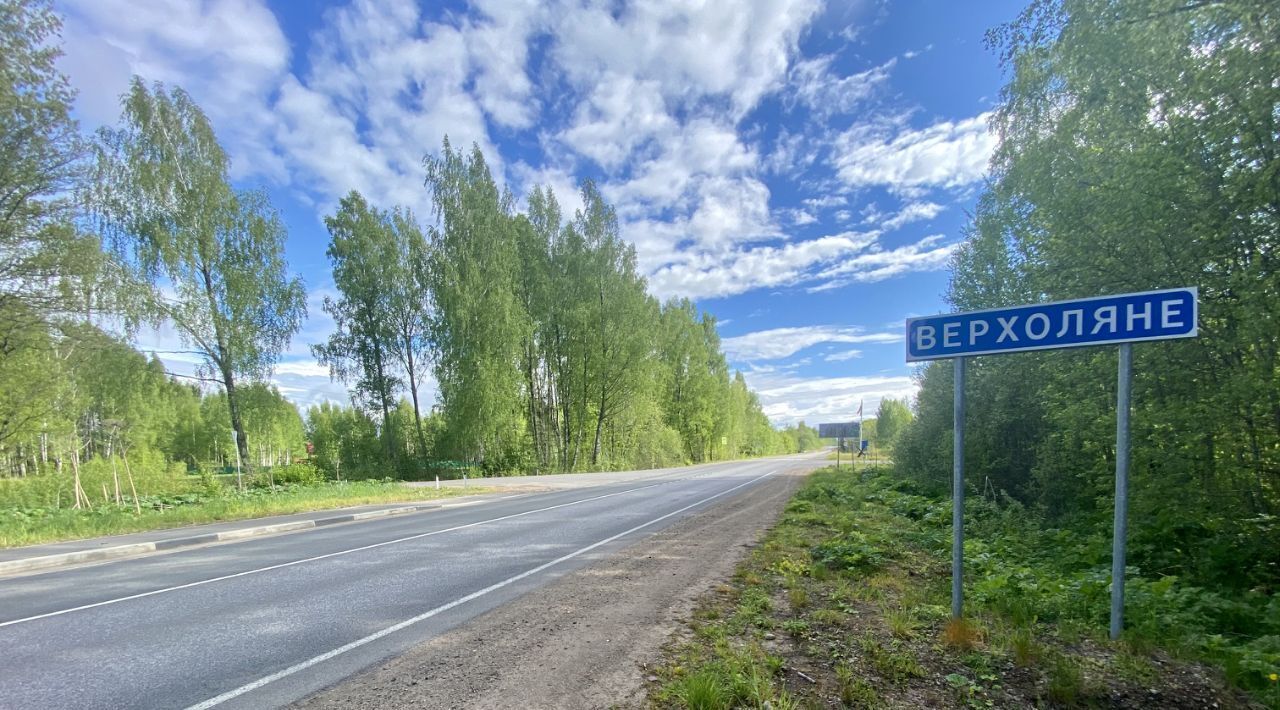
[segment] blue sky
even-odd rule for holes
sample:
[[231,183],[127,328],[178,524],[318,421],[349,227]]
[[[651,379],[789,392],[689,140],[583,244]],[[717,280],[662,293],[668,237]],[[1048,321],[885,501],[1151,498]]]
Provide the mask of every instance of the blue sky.
[[[230,155],[237,184],[266,187],[289,228],[288,259],[309,287],[310,317],[276,371],[275,382],[300,405],[346,397],[307,350],[333,328],[318,304],[331,289],[322,217],[352,188],[380,206],[407,205],[429,220],[420,158],[438,151],[444,134],[457,145],[480,144],[499,179],[522,198],[535,184],[549,185],[572,212],[578,180],[592,177],[619,212],[624,237],[634,243],[654,296],[688,296],[716,317],[731,366],[742,370],[775,424],[848,420],[863,400],[870,415],[882,397],[914,393],[901,338],[905,317],[942,311],[947,265],[982,182],[994,140],[985,127],[1003,79],[995,55],[983,46],[984,31],[1017,15],[1020,2],[821,2],[814,0],[644,3],[513,0],[478,0],[472,3],[251,0],[61,0],[54,5],[65,17],[63,67],[80,93],[77,114],[86,130],[118,120],[118,98],[132,74],[183,86],[202,104]],[[138,336],[142,349],[181,350],[173,330],[164,327]],[[163,353],[177,371],[194,367]]]

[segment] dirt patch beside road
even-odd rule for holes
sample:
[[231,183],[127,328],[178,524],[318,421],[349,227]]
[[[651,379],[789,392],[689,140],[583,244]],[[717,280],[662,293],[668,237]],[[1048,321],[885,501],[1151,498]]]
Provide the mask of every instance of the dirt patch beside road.
[[616,553],[488,613],[463,626],[295,704],[303,708],[383,708],[406,707],[457,708],[595,708],[639,705],[643,700],[648,666],[661,660],[660,648],[691,612],[696,598],[731,575],[747,550],[775,520],[811,465],[802,465],[752,487],[739,496],[691,516]]

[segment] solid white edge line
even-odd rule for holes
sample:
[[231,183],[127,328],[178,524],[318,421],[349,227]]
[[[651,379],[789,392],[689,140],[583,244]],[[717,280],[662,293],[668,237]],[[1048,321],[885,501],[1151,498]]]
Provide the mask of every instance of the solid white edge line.
[[584,547],[413,617],[329,651],[276,672],[187,708],[187,710],[207,710],[239,696],[343,654],[502,588],[626,536],[775,474],[776,470],[767,473],[676,510]]
[[292,561],[155,590],[22,618],[0,622],[0,628],[37,620],[190,588],[320,560],[470,528],[611,497],[663,485],[671,481],[661,482],[541,508],[409,536]]

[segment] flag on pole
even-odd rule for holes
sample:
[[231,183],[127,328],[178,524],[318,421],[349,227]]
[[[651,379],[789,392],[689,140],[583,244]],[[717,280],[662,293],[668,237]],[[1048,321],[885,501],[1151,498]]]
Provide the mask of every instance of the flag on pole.
[[861,399],[860,402],[859,409],[857,410],[857,414],[860,419],[863,415],[863,402]]

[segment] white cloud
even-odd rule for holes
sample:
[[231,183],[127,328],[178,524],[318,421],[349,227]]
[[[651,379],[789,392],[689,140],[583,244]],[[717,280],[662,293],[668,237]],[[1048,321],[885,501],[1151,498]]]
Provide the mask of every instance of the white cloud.
[[231,154],[233,175],[261,174],[280,179],[284,173],[284,164],[258,128],[272,121],[266,102],[288,67],[290,46],[271,12],[257,0],[168,0],[140,3],[129,0],[67,0],[63,66],[80,92],[78,104],[88,127],[116,122],[119,115],[119,96],[126,91],[132,75],[180,86],[192,94],[210,117],[220,138]]
[[986,174],[989,158],[996,144],[996,137],[988,131],[987,125],[990,113],[955,122],[943,122],[918,130],[902,130],[894,136],[890,131],[900,127],[876,122],[857,125],[841,135],[837,142],[834,163],[840,178],[851,187],[883,186],[898,190],[926,187],[956,188],[978,181]]
[[264,178],[277,184],[295,186],[324,213],[347,191],[357,188],[379,205],[404,204],[426,212],[420,157],[438,149],[445,134],[461,149],[477,142],[500,177],[502,158],[489,137],[486,119],[501,127],[529,127],[538,108],[526,71],[528,38],[542,22],[536,2],[488,2],[458,27],[424,21],[419,6],[406,0],[376,3],[360,0],[325,13],[322,25],[312,36],[306,75],[289,74],[290,48],[272,12],[257,0],[170,0],[141,4],[119,0],[69,0],[66,68],[81,93],[89,125],[116,121],[116,112],[107,110],[133,73],[185,87],[208,114],[231,158],[233,178]]
[[417,5],[410,2],[382,3],[359,2],[326,13],[327,22],[313,37],[306,76],[290,76],[283,82],[275,109],[279,117],[274,137],[289,157],[297,181],[321,198],[321,210],[351,189],[358,189],[378,205],[403,204],[427,214],[421,159],[424,154],[436,152],[447,134],[454,146],[465,150],[473,143],[480,145],[496,174],[502,175],[501,157],[487,133],[485,105],[498,112],[495,122],[520,121],[516,115],[499,108],[511,87],[472,93],[471,82],[479,82],[491,65],[475,61],[476,40],[468,33],[476,28],[424,22]]
[[791,425],[802,420],[811,425],[823,422],[855,421],[858,407],[863,406],[864,415],[869,416],[877,410],[880,401],[887,397],[913,399],[919,389],[911,376],[867,376],[824,378],[805,378],[783,371],[762,372],[748,370],[743,373],[747,383],[759,396],[763,411],[775,425]]
[[915,243],[889,250],[875,248],[830,267],[814,277],[825,281],[809,289],[811,291],[823,291],[842,287],[851,283],[872,283],[910,272],[939,270],[946,267],[959,243],[941,244],[943,235],[931,235]]
[[835,55],[825,55],[795,62],[791,77],[794,88],[794,99],[809,107],[810,111],[819,117],[828,118],[833,115],[850,113],[861,103],[867,99],[881,86],[886,83],[897,59],[893,59],[867,70],[844,77],[835,76],[830,68]]
[[869,333],[860,328],[847,326],[803,326],[771,329],[723,339],[722,346],[727,358],[732,361],[774,360],[788,357],[800,351],[821,343],[894,343],[902,340],[902,334],[885,332]]
[[784,175],[797,175],[805,171],[816,162],[819,152],[815,141],[802,131],[792,132],[784,126],[775,138],[772,149],[762,163],[762,167],[770,173]]
[[917,50],[908,50],[902,53],[902,57],[909,60],[913,59],[927,52],[931,51],[935,46],[931,43],[926,45],[923,49]]
[[821,6],[817,0],[747,0],[731,3],[706,3],[688,0],[672,3],[636,3],[620,10],[609,5],[588,6],[576,2],[568,3],[557,16],[555,55],[572,83],[589,90],[610,74],[657,80],[668,101],[696,103],[708,95],[728,98],[735,119],[754,107],[762,96],[780,86],[801,33]]
[[842,206],[846,205],[850,202],[847,197],[839,195],[825,195],[821,197],[806,198],[801,202],[808,206],[817,209]]
[[620,204],[620,213],[626,208],[637,210],[676,208],[686,210],[698,204],[702,186],[708,180],[744,177],[756,169],[758,162],[758,154],[741,142],[734,125],[708,118],[700,118],[689,121],[672,134],[664,138],[657,154],[636,167],[632,179],[611,182],[606,192]]
[[278,363],[274,369],[277,376],[284,375],[294,375],[304,377],[321,377],[327,379],[330,375],[329,368],[315,361],[298,360]]
[[887,231],[892,231],[913,222],[931,220],[946,209],[941,205],[927,201],[911,202],[906,205],[897,213],[887,219],[880,220],[884,215],[877,215],[876,220],[872,224]]
[[643,146],[656,137],[671,138],[679,131],[678,124],[667,112],[659,83],[655,80],[643,80],[630,76],[613,75],[604,78],[577,107],[573,124],[564,134],[562,139],[566,147],[589,158],[606,170],[614,170],[624,165],[638,147]]
[[840,351],[830,353],[824,356],[824,361],[831,362],[840,362],[861,357],[863,351],[855,349],[850,350]]
[[802,226],[817,223],[818,219],[813,213],[803,209],[791,209],[783,211],[787,216],[792,225],[797,226]]
[[476,68],[472,90],[486,113],[499,125],[511,128],[527,128],[534,122],[538,107],[534,95],[534,87],[527,72],[529,38],[545,20],[540,4],[535,0],[483,0],[472,4],[485,16],[486,22],[468,22],[464,33],[470,57]]
[[812,278],[811,271],[814,267],[844,259],[858,253],[874,243],[875,233],[848,233],[788,244],[735,250],[722,254],[685,254],[681,261],[658,268],[650,278],[650,290],[662,297],[675,295],[696,298],[728,296],[760,288],[795,284]]

